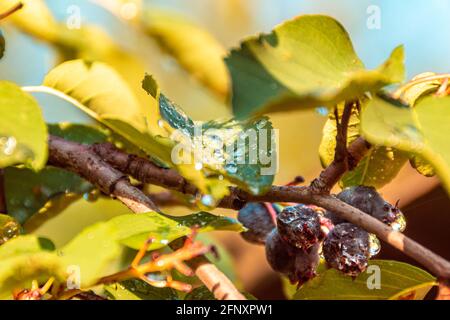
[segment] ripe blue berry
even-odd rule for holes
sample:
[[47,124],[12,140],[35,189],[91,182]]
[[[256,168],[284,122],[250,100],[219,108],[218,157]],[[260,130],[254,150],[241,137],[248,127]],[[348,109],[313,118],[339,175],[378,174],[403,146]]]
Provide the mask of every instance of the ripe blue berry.
[[[405,223],[403,214],[397,207],[392,205],[384,200],[375,188],[366,186],[355,186],[346,188],[336,196],[340,200],[368,214],[399,231],[403,231],[405,227]],[[339,217],[334,212],[327,211],[325,216],[332,221],[335,225],[346,222],[345,220]]]
[[280,234],[284,241],[285,241],[291,245],[300,249],[306,250],[323,239],[324,238],[324,234],[321,228],[321,224],[319,214],[312,209],[304,205],[297,205],[284,208],[277,218],[277,227]]
[[370,240],[369,233],[362,229],[350,223],[342,223],[334,227],[325,240],[323,246],[323,254],[328,265],[346,274],[354,277],[366,270],[371,253],[370,248]]
[[264,204],[260,203],[249,203],[239,211],[237,219],[249,230],[240,234],[242,237],[249,242],[259,244],[264,244],[268,235],[275,227],[275,223],[274,218],[268,211]]

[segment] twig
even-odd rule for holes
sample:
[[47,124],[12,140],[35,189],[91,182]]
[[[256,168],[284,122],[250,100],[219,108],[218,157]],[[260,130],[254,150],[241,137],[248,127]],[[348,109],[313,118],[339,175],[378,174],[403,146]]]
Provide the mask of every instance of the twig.
[[[78,174],[95,185],[106,194],[114,195],[134,212],[139,213],[154,211],[159,211],[158,207],[142,191],[130,184],[128,177],[116,169],[112,168],[105,162],[92,150],[90,146],[68,141],[54,136],[49,136],[49,164],[69,170]],[[240,293],[226,276],[205,258],[199,260],[192,266],[197,276],[206,286],[212,290],[216,298],[220,299],[239,300],[245,300],[245,297]]]
[[12,7],[6,11],[2,13],[0,13],[0,20],[1,20],[11,15],[17,11],[23,8],[23,3],[21,2],[19,2]]
[[310,187],[317,193],[321,193],[325,194],[329,193],[332,188],[340,179],[343,174],[349,170],[349,152],[347,149],[347,137],[348,125],[355,102],[354,101],[345,104],[341,119],[340,117],[338,107],[334,109],[336,125],[336,132],[337,130],[336,138],[335,155],[332,163],[323,170],[317,179],[314,179]]
[[[378,220],[349,205],[344,203],[330,195],[315,193],[313,189],[309,187],[281,186],[273,186],[266,194],[258,196],[252,195],[235,187],[230,189],[230,195],[226,196],[218,206],[226,208],[239,209],[248,202],[287,202],[313,204],[334,212],[344,219],[367,230],[420,263],[437,276],[444,279],[450,279],[450,263],[401,233],[393,230]],[[160,176],[165,174],[166,169],[152,167],[151,176],[144,171],[134,172],[143,182],[154,183],[164,187],[171,188],[160,183],[166,180]],[[349,151],[354,160],[361,159],[368,149],[368,145],[362,138],[358,138],[349,146]],[[121,163],[118,159],[123,159],[125,153],[116,149],[108,147],[109,152],[104,154],[104,160],[114,166]],[[131,162],[128,167],[141,168],[142,170],[146,167],[141,164],[147,160],[139,158],[140,166],[133,167],[134,158]],[[171,176],[170,181],[183,178]],[[126,174],[131,174],[131,171],[124,170]],[[95,150],[103,149],[96,146]],[[187,182],[183,180],[186,189]],[[336,168],[336,173],[341,174]],[[193,189],[189,186],[188,190]]]

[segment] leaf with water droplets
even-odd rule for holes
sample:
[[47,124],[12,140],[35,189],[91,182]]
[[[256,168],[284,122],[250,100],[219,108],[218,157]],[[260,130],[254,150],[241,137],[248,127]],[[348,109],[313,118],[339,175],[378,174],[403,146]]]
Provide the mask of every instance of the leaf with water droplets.
[[404,76],[403,47],[396,48],[386,62],[375,70],[366,70],[356,54],[349,37],[343,26],[331,17],[318,15],[305,15],[297,17],[278,26],[271,33],[251,37],[243,42],[240,48],[231,51],[226,60],[232,79],[233,97],[233,110],[236,116],[241,117],[270,112],[283,111],[324,106],[330,107],[344,100],[356,99],[368,92],[375,92],[385,86],[402,81]]
[[294,295],[294,299],[299,300],[312,300],[316,299],[325,300],[375,300],[398,299],[406,299],[419,300],[423,299],[431,288],[436,285],[436,279],[426,271],[405,263],[395,261],[381,260],[370,260],[368,270],[358,276],[354,279],[334,269],[328,269],[303,285]]
[[205,212],[201,212],[185,216],[170,216],[152,212],[138,215],[132,214],[122,215],[112,219],[110,223],[115,225],[117,229],[117,239],[123,244],[134,249],[139,249],[147,239],[152,238],[154,239],[148,250],[154,250],[165,246],[172,241],[184,236],[192,234],[192,228],[196,227],[198,232],[208,232],[216,230],[226,230],[239,232],[243,231],[242,225],[235,219],[224,216],[215,215]]
[[21,90],[21,88],[14,84],[6,81],[0,81],[0,168],[23,163],[27,166],[37,170],[41,169],[45,164],[47,160],[47,129],[39,106],[36,100],[31,96]]
[[370,101],[362,113],[361,120],[361,129],[364,136],[369,142],[387,147],[391,147],[420,156],[431,165],[441,180],[448,192],[450,192],[450,145],[447,140],[450,133],[450,97],[430,97],[432,96],[421,99],[414,108],[409,108],[402,105],[393,100],[382,97],[376,97]]
[[197,174],[184,168],[180,173],[195,181],[200,181],[201,177],[200,172],[204,175],[209,174],[207,187],[212,191],[208,193],[212,196],[211,205],[203,204],[208,207],[213,207],[218,200],[227,193],[229,184],[234,184],[254,194],[264,193],[273,183],[274,175],[277,170],[276,136],[271,123],[266,116],[246,121],[228,120],[222,120],[194,123],[180,108],[161,93],[156,82],[151,76],[147,75],[143,81],[143,88],[151,95],[159,101],[161,118],[168,124],[166,128],[181,141],[186,150],[193,150],[202,157],[194,164]]

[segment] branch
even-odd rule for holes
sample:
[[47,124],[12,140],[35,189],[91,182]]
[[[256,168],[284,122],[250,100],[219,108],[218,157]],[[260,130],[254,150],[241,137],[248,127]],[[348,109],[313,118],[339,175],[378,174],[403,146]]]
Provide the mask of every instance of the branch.
[[23,3],[19,2],[12,7],[6,11],[2,13],[0,13],[0,20],[2,20],[6,18],[14,13],[19,10],[22,9],[23,5]]
[[[55,166],[63,168],[76,173],[95,185],[104,193],[115,196],[135,213],[142,213],[152,211],[160,211],[154,202],[141,191],[130,183],[128,177],[116,169],[112,168],[105,162],[92,150],[90,146],[68,141],[54,136],[49,136],[49,164]],[[214,294],[217,299],[242,300],[246,298],[236,289],[231,281],[213,264],[203,257],[195,260],[192,266],[197,276]]]
[[[257,196],[236,188],[230,188],[230,194],[221,200],[219,206],[225,208],[239,209],[248,202],[285,202],[313,204],[334,212],[342,218],[376,235],[381,239],[420,263],[437,276],[444,279],[450,279],[450,263],[401,233],[393,230],[380,221],[365,213],[337,199],[330,195],[318,193],[311,187],[279,186],[273,186],[266,194]],[[143,182],[155,184],[170,189],[175,181],[182,181],[183,189],[188,190],[196,190],[186,180],[177,173],[178,178],[173,171],[157,167],[148,160],[134,156],[130,156],[108,144],[101,144],[93,147],[101,156],[104,160],[114,167],[120,167],[124,173],[132,175]],[[368,149],[368,145],[363,138],[358,138],[349,146],[350,159],[356,163],[364,156]],[[327,168],[323,171],[330,171],[342,174],[340,170]],[[180,191],[179,186],[175,186],[174,190]],[[145,168],[152,168],[147,172]],[[163,182],[170,182],[166,186]],[[169,175],[165,176],[169,171]]]

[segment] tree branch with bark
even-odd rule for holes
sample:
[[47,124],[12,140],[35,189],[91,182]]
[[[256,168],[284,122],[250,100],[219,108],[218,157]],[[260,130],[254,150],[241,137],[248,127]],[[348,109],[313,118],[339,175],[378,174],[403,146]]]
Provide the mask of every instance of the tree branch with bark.
[[[115,196],[129,207],[133,212],[146,212],[158,209],[152,200],[140,190],[130,184],[127,175],[131,176],[144,183],[157,185],[168,189],[186,194],[194,195],[198,192],[196,187],[191,184],[174,170],[159,167],[147,159],[126,153],[118,149],[109,143],[103,143],[90,146],[80,144],[52,136],[49,140],[49,164],[69,170],[77,173],[95,185],[105,193]],[[408,237],[358,209],[343,202],[328,193],[324,192],[311,185],[306,187],[290,186],[272,186],[269,191],[262,195],[254,195],[235,187],[230,188],[230,194],[222,199],[218,206],[223,208],[240,209],[248,202],[284,202],[312,204],[333,212],[342,218],[374,234],[382,240],[414,259],[440,279],[450,279],[450,262],[439,256]],[[216,288],[215,297],[234,299],[241,296],[229,280],[211,264],[203,261],[200,265],[195,266],[196,274],[206,285],[211,290]],[[370,149],[370,145],[361,137],[350,144],[347,150],[348,154],[347,160],[352,159],[356,164]],[[327,177],[327,189],[331,190],[331,181],[337,181],[348,170],[348,165],[336,165],[336,160],[331,165],[323,170],[319,177]],[[217,287],[222,288],[218,293]]]

